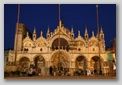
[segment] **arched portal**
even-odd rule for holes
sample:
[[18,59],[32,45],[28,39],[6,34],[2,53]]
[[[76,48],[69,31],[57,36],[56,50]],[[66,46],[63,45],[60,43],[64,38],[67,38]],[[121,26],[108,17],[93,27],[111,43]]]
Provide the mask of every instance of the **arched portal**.
[[[61,75],[63,74],[64,75],[68,72],[69,68],[69,61],[68,57],[69,57],[65,52],[61,51],[58,51],[52,55],[51,62],[52,63],[51,67],[53,68],[53,72],[55,72],[58,76],[58,74]],[[51,74],[52,74],[52,73],[51,72]]]
[[94,74],[101,74],[102,72],[102,59],[98,56],[93,56],[91,59],[91,67],[93,68]]
[[85,56],[81,56],[83,55],[77,57],[75,62],[76,70],[79,69],[85,71],[86,71],[87,67],[87,58],[86,60]]
[[35,68],[38,69],[40,69],[45,66],[45,58],[44,60],[43,56],[39,55],[40,56],[36,56],[34,59]]
[[19,69],[24,72],[26,72],[30,66],[30,62],[29,58],[25,57],[21,57],[23,58],[20,58],[19,62],[19,66],[20,68]]
[[52,46],[53,51],[54,50],[57,49],[61,48],[59,49],[64,49],[68,50],[69,48],[69,46],[68,41],[63,38],[57,38],[53,41]]

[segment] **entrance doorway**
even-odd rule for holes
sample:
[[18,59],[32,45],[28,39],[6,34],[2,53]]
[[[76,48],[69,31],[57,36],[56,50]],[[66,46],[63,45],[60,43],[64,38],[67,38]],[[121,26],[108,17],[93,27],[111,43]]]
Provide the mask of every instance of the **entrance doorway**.
[[99,56],[95,56],[91,58],[91,65],[93,68],[94,74],[98,75],[102,74],[102,61]]
[[57,76],[67,75],[67,74],[69,70],[69,64],[68,55],[65,53],[61,51],[57,51],[59,52],[54,53],[51,60],[52,64],[51,69],[52,67],[52,73],[50,72],[51,75],[59,75]]
[[76,70],[75,75],[86,75],[87,73],[87,69],[86,71],[87,67],[87,59],[83,56],[78,56],[76,59],[75,64]]

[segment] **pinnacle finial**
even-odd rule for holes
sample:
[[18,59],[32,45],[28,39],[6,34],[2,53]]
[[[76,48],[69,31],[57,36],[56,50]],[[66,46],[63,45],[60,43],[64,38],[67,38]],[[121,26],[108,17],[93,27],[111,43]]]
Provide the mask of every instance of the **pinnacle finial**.
[[36,27],[34,25],[34,29],[33,33],[36,33]]
[[80,36],[80,31],[78,29],[78,36]]
[[47,33],[51,32],[50,31],[49,25],[48,28]]
[[71,31],[73,34],[74,32],[73,27],[72,26]]
[[85,34],[88,34],[87,27],[86,25],[85,30]]
[[88,39],[89,35],[88,36],[87,26],[85,26],[85,35],[84,36],[86,40]]
[[100,33],[103,33],[103,29],[101,25],[101,28]]
[[92,37],[94,37],[94,31],[92,31]]
[[26,37],[29,37],[29,34],[28,31]]
[[62,21],[60,19],[59,24],[60,29],[62,25]]
[[41,30],[41,36],[43,36],[43,32]]
[[49,37],[50,35],[50,29],[48,25],[48,28],[46,36]]
[[74,31],[72,26],[71,31],[71,36],[75,37],[74,36]]

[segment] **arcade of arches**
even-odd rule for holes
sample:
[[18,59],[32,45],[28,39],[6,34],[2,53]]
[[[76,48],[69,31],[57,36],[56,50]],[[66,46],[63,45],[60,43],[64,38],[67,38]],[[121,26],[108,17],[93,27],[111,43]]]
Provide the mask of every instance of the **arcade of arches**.
[[[47,68],[46,62],[43,56],[39,55],[33,58],[35,59],[33,59],[34,65],[30,64],[30,62],[29,58],[25,57],[20,58],[19,63],[20,68],[22,72],[25,71],[31,67],[34,67],[38,73],[39,72],[45,74],[45,67],[49,70],[47,70],[48,72],[46,73],[49,73],[53,75],[54,70],[55,71],[55,75],[57,75],[61,73],[65,74],[69,72],[71,69],[72,68],[70,64],[71,64],[70,60],[69,59],[70,56],[67,56],[69,55],[61,51],[58,51],[54,53],[51,58],[51,65],[48,67]],[[86,56],[81,55],[77,57],[76,56],[75,62],[75,66],[74,70],[75,68],[74,72],[80,70],[84,72],[88,70],[89,68],[92,72],[93,71],[94,74],[99,74],[100,72],[101,70],[102,72],[103,60],[98,56],[93,56],[89,62],[86,57]],[[50,73],[50,68],[53,71],[51,72]],[[89,66],[90,64],[90,68]]]
[[[35,56],[32,61],[29,60],[29,58],[24,56],[25,57],[20,58],[19,63],[19,69],[23,72],[27,71],[28,69],[33,68],[35,69],[37,73],[40,73],[44,75],[48,73],[48,74],[53,75],[61,75],[64,74],[62,75],[76,74],[74,75],[80,74],[87,75],[87,70],[90,70],[92,74],[99,74],[103,72],[101,71],[105,70],[103,68],[104,66],[103,65],[107,62],[104,62],[102,58],[98,56],[94,56],[90,58],[90,61],[88,61],[87,56],[81,55],[75,57],[73,61],[74,65],[74,67],[72,67],[72,61],[70,59],[75,56],[69,56],[68,52],[67,52],[69,49],[69,45],[68,41],[63,38],[59,38],[55,39],[52,43],[52,50],[54,50],[54,54],[52,56],[48,56],[50,57],[50,60],[49,61],[45,60],[44,56],[40,55]],[[32,64],[31,62],[32,62],[34,63]],[[110,67],[113,68],[112,66]],[[60,51],[59,49],[60,47]],[[113,64],[109,64],[111,65]]]

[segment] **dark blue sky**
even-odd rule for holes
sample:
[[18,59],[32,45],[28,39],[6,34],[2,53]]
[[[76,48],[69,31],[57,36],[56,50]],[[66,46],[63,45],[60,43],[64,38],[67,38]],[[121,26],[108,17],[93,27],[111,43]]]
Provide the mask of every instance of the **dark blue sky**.
[[[35,25],[37,31],[38,37],[40,34],[41,29],[43,31],[43,35],[45,36],[47,31],[48,26],[49,26],[51,31],[55,31],[54,30],[58,24],[58,9],[59,5],[55,4],[40,4],[42,5],[36,4],[21,4],[20,7],[20,22],[25,24],[30,31],[32,33]],[[72,26],[74,29],[75,34],[77,37],[77,31],[80,30],[82,36],[84,35],[85,25],[88,27],[88,32],[91,37],[92,30],[93,31],[94,31],[96,35],[97,30],[96,13],[96,5],[94,4],[61,4],[60,9],[61,7],[61,19],[65,27],[71,29]],[[116,5],[114,4],[99,4],[99,26],[102,26],[105,34],[106,45],[108,46],[112,43],[110,43],[113,38],[116,38]],[[13,48],[14,44],[15,28],[17,20],[17,5],[15,4],[5,4],[4,7],[4,49],[6,49]]]

